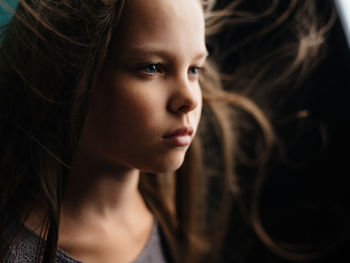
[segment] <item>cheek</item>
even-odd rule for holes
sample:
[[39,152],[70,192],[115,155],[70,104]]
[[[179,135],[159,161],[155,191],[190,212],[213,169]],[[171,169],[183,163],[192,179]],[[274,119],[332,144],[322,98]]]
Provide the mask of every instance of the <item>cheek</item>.
[[113,108],[113,113],[114,111],[116,121],[123,125],[127,124],[137,129],[141,126],[148,125],[153,122],[158,115],[161,114],[162,101],[149,92],[143,90],[140,93],[139,89],[133,87],[126,92],[120,92],[119,88],[111,97],[115,97]]
[[109,115],[110,120],[109,122],[112,127],[111,133],[120,135],[122,137],[127,139],[128,137],[139,136],[141,131],[145,136],[151,132],[159,132],[159,125],[164,117],[166,105],[166,94],[162,94],[162,89],[159,88],[159,85],[152,85],[144,82],[136,81],[127,77],[123,76],[123,74],[116,74],[112,79],[108,88],[108,92],[103,93],[104,99],[104,107],[108,107],[108,112],[105,113]]

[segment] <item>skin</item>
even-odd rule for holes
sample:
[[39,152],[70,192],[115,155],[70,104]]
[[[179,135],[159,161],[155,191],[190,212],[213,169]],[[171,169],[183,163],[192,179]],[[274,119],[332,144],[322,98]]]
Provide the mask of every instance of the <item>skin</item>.
[[203,66],[206,58],[206,52],[204,32],[204,19],[201,7],[198,0],[128,0],[119,25],[111,43],[111,49],[99,77],[95,91],[92,95],[89,109],[74,162],[74,171],[71,176],[67,198],[63,207],[59,237],[59,247],[75,258],[85,262],[129,262],[137,258],[147,242],[153,222],[153,215],[148,209],[138,190],[140,171],[155,172],[171,172],[179,168],[183,162],[188,146],[177,146],[164,142],[164,135],[180,127],[189,127],[193,129],[192,139],[197,129],[200,118],[202,105],[201,90],[199,84],[199,68]]
[[[198,81],[199,74],[197,68],[203,66],[206,54],[203,19],[199,4],[193,0],[188,3],[182,0],[169,3],[132,0],[128,3],[118,31],[112,42],[112,50],[100,75],[100,79],[96,91],[92,97],[90,108],[83,132],[79,150],[80,155],[109,167],[119,166],[151,172],[170,172],[176,170],[183,162],[187,147],[173,147],[166,144],[162,138],[165,134],[181,127],[191,127],[196,131],[199,122],[201,111],[201,92]],[[135,11],[136,15],[128,14]],[[161,5],[170,5],[166,7]]]

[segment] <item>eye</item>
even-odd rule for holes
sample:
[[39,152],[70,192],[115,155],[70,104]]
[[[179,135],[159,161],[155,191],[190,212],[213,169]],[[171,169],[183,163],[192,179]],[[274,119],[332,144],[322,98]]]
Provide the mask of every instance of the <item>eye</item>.
[[142,73],[148,75],[153,75],[157,73],[162,73],[163,71],[159,63],[153,63],[145,65],[138,67],[138,69],[137,70]]
[[197,76],[201,73],[199,72],[204,68],[197,66],[193,66],[189,68],[188,72],[190,75]]
[[200,74],[200,70],[203,68],[197,66],[193,66],[189,68],[188,73],[192,75],[196,75]]

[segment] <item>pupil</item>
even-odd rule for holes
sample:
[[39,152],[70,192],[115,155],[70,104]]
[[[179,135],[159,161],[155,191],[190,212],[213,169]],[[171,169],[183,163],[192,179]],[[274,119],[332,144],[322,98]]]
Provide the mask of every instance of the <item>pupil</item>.
[[155,72],[156,70],[156,65],[152,64],[153,65],[149,65],[148,70],[150,72]]

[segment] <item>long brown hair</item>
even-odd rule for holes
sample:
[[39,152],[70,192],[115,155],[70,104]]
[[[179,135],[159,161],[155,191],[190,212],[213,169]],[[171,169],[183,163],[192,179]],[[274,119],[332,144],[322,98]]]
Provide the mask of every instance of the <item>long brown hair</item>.
[[[45,212],[42,231],[45,240],[39,246],[36,261],[53,262],[56,254],[60,211],[72,160],[88,105],[88,97],[93,91],[96,76],[107,54],[110,40],[122,12],[125,0],[105,0],[101,1],[85,0],[70,1],[40,0],[20,0],[12,19],[3,32],[0,54],[0,234],[1,239],[0,258],[4,257],[9,246],[23,225],[35,204],[39,202]],[[235,75],[219,75],[215,61],[208,60],[200,82],[203,91],[204,111],[199,134],[187,153],[184,164],[175,174],[141,175],[140,189],[145,199],[161,225],[174,262],[194,262],[202,260],[203,252],[220,253],[224,244],[225,233],[229,224],[229,216],[233,203],[238,203],[247,219],[273,249],[280,252],[260,228],[258,214],[250,211],[244,203],[236,167],[237,156],[243,156],[241,151],[239,127],[242,123],[238,113],[244,112],[251,116],[258,125],[263,143],[258,163],[262,166],[266,161],[275,139],[272,125],[261,109],[254,101],[254,90],[270,72],[266,71],[249,82],[242,76],[244,71],[237,70]],[[223,10],[214,10],[216,0],[202,0],[206,18],[208,39],[233,22],[234,12],[240,1],[234,1]],[[273,86],[277,86],[304,65],[306,45],[300,46],[298,55],[286,75],[275,81]],[[213,177],[211,168],[219,170],[221,175],[218,186],[220,194],[213,200],[209,195]],[[264,177],[259,177],[253,200],[253,207],[257,206],[257,197]],[[244,90],[233,89],[231,85],[241,79],[238,86],[249,84]],[[251,21],[258,18],[246,16],[245,21]],[[266,16],[272,12],[268,10],[259,17]],[[275,24],[280,24],[284,21],[282,16]],[[209,142],[210,138],[209,133],[214,134],[214,140]],[[216,207],[214,220],[211,207]],[[236,21],[244,19],[243,12]],[[214,144],[210,152],[206,147]],[[208,240],[216,246],[209,247]],[[218,260],[212,255],[211,260]]]
[[[288,162],[286,155],[287,148],[285,139],[279,134],[278,129],[289,124],[291,127],[301,120],[312,122],[307,106],[303,104],[304,96],[308,91],[304,84],[305,80],[309,77],[327,55],[327,37],[336,20],[336,13],[332,3],[323,3],[315,1],[300,1],[296,0],[284,1],[273,0],[269,1],[245,0],[247,1],[225,1],[230,3],[226,8],[211,12],[214,38],[209,38],[209,43],[213,42],[214,52],[221,66],[220,71],[224,73],[220,75],[226,95],[230,94],[237,97],[242,104],[226,102],[234,107],[235,115],[233,119],[236,133],[234,151],[236,187],[231,189],[234,193],[230,209],[237,208],[247,225],[252,228],[263,244],[280,257],[295,261],[303,261],[310,260],[320,257],[334,249],[334,242],[327,243],[327,245],[319,249],[309,246],[286,244],[273,237],[263,224],[261,212],[264,208],[261,204],[262,194],[272,166],[281,158],[284,162]],[[326,141],[323,126],[318,124],[322,139],[321,149]],[[258,127],[263,130],[261,139],[254,125],[255,120],[259,123]],[[253,121],[246,115],[241,116],[242,108],[248,115],[253,116]],[[216,35],[218,31],[222,31],[219,39]],[[244,254],[243,249],[234,252]],[[246,172],[248,166],[253,172]],[[247,105],[255,105],[247,110]],[[273,153],[272,158],[269,154]],[[291,105],[295,107],[286,107]]]
[[[44,1],[40,0],[32,1],[21,0],[3,34],[0,57],[1,127],[1,143],[0,164],[1,168],[0,183],[1,200],[0,209],[1,257],[3,257],[9,244],[25,221],[34,205],[39,202],[45,212],[42,231],[47,242],[41,242],[38,251],[37,259],[53,263],[56,252],[60,210],[70,166],[79,137],[87,106],[87,98],[93,89],[95,77],[106,55],[113,28],[118,22],[124,1]],[[14,225],[10,230],[7,226],[10,222]]]

